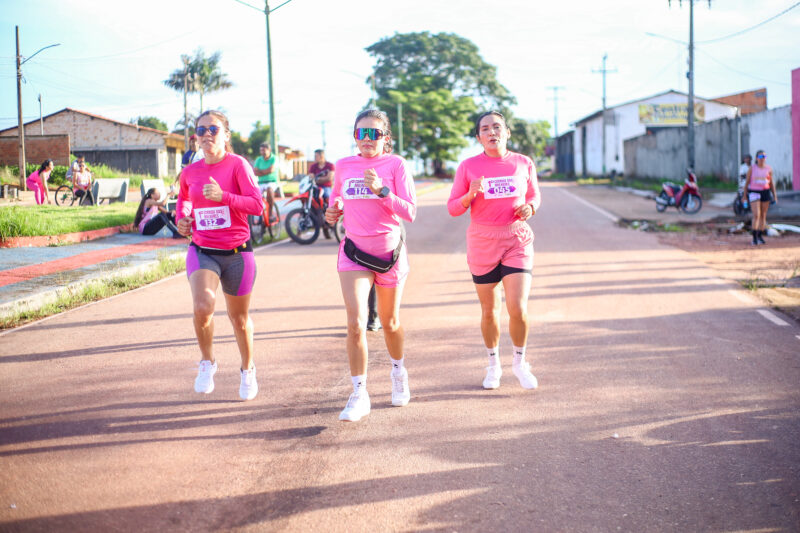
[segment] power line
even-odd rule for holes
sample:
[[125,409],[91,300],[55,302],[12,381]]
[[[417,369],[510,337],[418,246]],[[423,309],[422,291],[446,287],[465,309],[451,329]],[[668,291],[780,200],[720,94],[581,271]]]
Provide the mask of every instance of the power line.
[[705,44],[725,40],[742,34],[746,32],[750,31],[775,19],[785,14],[795,8],[800,6],[800,2],[796,2],[796,3],[789,7],[783,11],[753,26],[725,36],[713,39],[701,41],[697,41],[696,44]]
[[759,81],[781,85],[785,86],[789,86],[790,84],[785,82],[781,82],[758,77],[748,73],[735,69],[724,64],[706,52],[702,50],[698,50],[699,52],[715,62],[721,66],[731,71],[736,73]]

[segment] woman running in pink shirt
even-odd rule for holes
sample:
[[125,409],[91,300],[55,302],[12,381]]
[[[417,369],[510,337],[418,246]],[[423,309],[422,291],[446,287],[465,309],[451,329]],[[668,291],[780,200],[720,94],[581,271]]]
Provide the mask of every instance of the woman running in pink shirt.
[[205,111],[197,120],[195,129],[205,158],[184,168],[180,176],[180,189],[176,210],[177,224],[180,235],[191,236],[192,241],[187,251],[186,270],[192,292],[194,315],[194,325],[202,357],[195,383],[195,392],[208,394],[214,390],[213,377],[218,368],[212,349],[214,328],[213,319],[217,288],[221,283],[229,316],[241,356],[240,397],[245,400],[253,399],[258,391],[253,355],[253,325],[249,315],[250,297],[256,275],[256,268],[247,220],[247,214],[258,215],[263,209],[261,195],[251,166],[245,159],[233,153],[230,141],[231,134],[226,116],[219,111]]
[[404,158],[391,154],[391,134],[389,120],[385,113],[373,109],[361,112],[354,122],[354,136],[360,154],[339,160],[336,164],[336,176],[329,207],[326,212],[326,221],[332,225],[343,215],[347,236],[340,245],[337,267],[347,315],[347,350],[354,391],[338,419],[348,421],[357,421],[370,412],[370,399],[366,389],[368,350],[366,339],[368,296],[372,283],[376,287],[378,315],[383,326],[385,342],[391,359],[392,406],[405,406],[409,401],[408,373],[404,366],[404,334],[398,317],[403,287],[409,270],[406,248],[401,236],[400,218],[412,222],[416,214],[416,199],[413,178]]
[[509,331],[513,346],[513,371],[522,386],[527,389],[534,389],[539,385],[525,358],[528,330],[527,303],[530,290],[533,259],[533,233],[526,220],[535,214],[541,202],[535,167],[530,158],[506,149],[510,131],[502,114],[495,110],[481,115],[476,122],[475,133],[477,139],[484,149],[483,153],[463,161],[458,167],[447,206],[451,216],[460,216],[470,209],[471,222],[467,234],[467,260],[482,310],[481,329],[487,351],[489,363],[483,385],[484,389],[498,389],[502,372],[499,357],[500,328],[499,323],[501,297],[499,285],[502,281],[509,318]]

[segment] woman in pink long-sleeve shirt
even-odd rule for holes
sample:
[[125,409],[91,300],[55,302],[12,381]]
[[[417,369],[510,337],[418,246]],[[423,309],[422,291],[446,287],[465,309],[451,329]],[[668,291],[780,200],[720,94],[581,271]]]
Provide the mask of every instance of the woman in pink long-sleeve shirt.
[[[404,365],[404,334],[399,319],[399,309],[404,283],[409,270],[406,248],[402,242],[400,220],[413,221],[416,214],[416,199],[413,178],[404,159],[391,153],[391,129],[386,113],[374,109],[364,111],[357,116],[353,132],[360,154],[337,161],[335,181],[326,219],[332,226],[343,214],[347,237],[340,244],[337,266],[347,315],[347,350],[354,391],[339,418],[348,421],[357,421],[370,412],[370,401],[366,388],[368,349],[366,340],[367,302],[371,284],[376,286],[378,315],[383,326],[384,336],[392,365],[392,406],[404,406],[409,402],[408,374]],[[387,272],[376,271],[351,259],[345,251],[349,240],[359,254],[363,252],[379,260],[397,260]]]
[[475,133],[477,140],[483,147],[483,153],[463,161],[458,167],[447,206],[451,216],[459,216],[470,210],[471,221],[467,234],[467,260],[482,310],[481,327],[489,362],[483,388],[494,389],[499,387],[502,373],[499,357],[499,322],[501,299],[499,284],[502,282],[509,314],[509,331],[513,346],[513,372],[525,389],[534,389],[539,385],[525,358],[528,333],[527,307],[533,261],[533,233],[526,220],[538,210],[541,200],[534,163],[528,157],[509,151],[507,147],[510,131],[502,114],[492,110],[481,115],[476,122]]
[[241,358],[239,397],[245,400],[255,398],[258,389],[253,358],[253,325],[249,315],[250,297],[256,275],[256,268],[246,215],[261,213],[263,206],[260,192],[251,166],[245,159],[233,153],[230,143],[231,135],[225,115],[217,111],[205,111],[197,120],[196,129],[205,158],[184,168],[180,176],[180,190],[176,210],[177,226],[181,235],[191,236],[192,242],[187,251],[186,266],[193,299],[194,325],[201,354],[198,373],[195,382],[195,392],[208,394],[214,390],[213,377],[218,367],[213,353],[213,315],[215,308],[217,286],[221,284]]

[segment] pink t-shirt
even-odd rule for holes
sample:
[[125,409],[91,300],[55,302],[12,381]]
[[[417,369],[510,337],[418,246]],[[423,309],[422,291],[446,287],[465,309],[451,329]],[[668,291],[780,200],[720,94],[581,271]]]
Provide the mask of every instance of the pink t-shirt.
[[772,169],[770,166],[765,164],[763,168],[756,164],[751,165],[751,176],[749,185],[749,189],[753,191],[761,191],[771,189],[770,176]]
[[483,153],[462,161],[457,170],[447,205],[449,213],[453,216],[460,216],[468,210],[461,205],[461,197],[469,191],[471,180],[484,178],[484,193],[478,193],[471,203],[471,220],[477,224],[493,226],[506,226],[518,220],[514,213],[516,208],[526,203],[531,203],[536,211],[541,202],[536,170],[532,160],[526,156],[508,151],[503,157],[497,158],[490,157]]
[[[256,178],[250,165],[245,159],[229,152],[221,162],[211,165],[206,164],[204,159],[193,163],[182,170],[180,177],[180,189],[176,208],[177,220],[187,216],[195,217],[192,226],[192,241],[202,247],[230,250],[245,243],[251,237],[247,220],[247,214],[259,215],[263,210],[263,202]],[[217,202],[207,199],[203,195],[203,186],[210,183],[209,177],[213,177],[223,191],[222,202]]]
[[152,205],[148,210],[141,220],[138,226],[139,233],[142,233],[147,223],[154,217],[155,217],[159,210],[157,205]]
[[[413,178],[406,161],[402,157],[391,154],[383,154],[373,158],[366,158],[360,155],[343,158],[336,162],[336,173],[329,205],[336,205],[344,211],[344,224],[347,235],[359,248],[368,253],[379,254],[396,247],[400,238],[400,219],[412,222],[416,215],[416,197]],[[371,168],[375,170],[384,185],[392,192],[384,198],[380,198],[363,184],[364,172]]]

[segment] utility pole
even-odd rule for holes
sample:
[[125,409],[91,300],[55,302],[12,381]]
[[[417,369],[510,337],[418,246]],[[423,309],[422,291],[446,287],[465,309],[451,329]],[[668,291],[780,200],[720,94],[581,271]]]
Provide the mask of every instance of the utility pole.
[[565,88],[562,86],[551,86],[547,89],[552,89],[554,94],[553,98],[554,104],[554,139],[558,139],[558,130],[557,121],[558,113],[557,109],[558,95],[558,90]]
[[188,87],[189,65],[189,57],[184,55],[182,58],[184,63],[183,90],[184,118],[184,151],[188,150],[188,121],[187,98]]
[[279,160],[279,153],[277,149],[276,138],[276,129],[274,111],[273,82],[272,71],[271,48],[269,17],[270,11],[269,4],[269,0],[265,0],[265,8],[264,10],[266,22],[266,40],[267,50],[268,72],[269,113],[270,123],[270,142],[272,150],[272,154],[275,154],[276,160]]
[[21,87],[21,80],[22,76],[21,65],[21,59],[19,41],[19,31],[18,26],[15,26],[16,38],[16,83],[18,107],[18,140],[19,160],[18,158],[19,169],[20,189],[24,191],[26,188],[25,178],[26,170],[25,145],[22,108]]
[[40,116],[40,135],[42,136],[44,135],[43,126],[42,105],[42,95],[40,94],[39,93],[38,97]]
[[606,98],[606,73],[615,73],[617,69],[610,70],[606,68],[607,53],[605,53],[602,62],[602,69],[592,71],[596,73],[602,73],[602,85],[603,89],[602,98],[602,164],[602,175],[606,176]]
[[323,151],[326,151],[326,142],[325,125],[327,121],[326,120],[322,120],[320,121],[321,125],[322,143],[322,147]]

